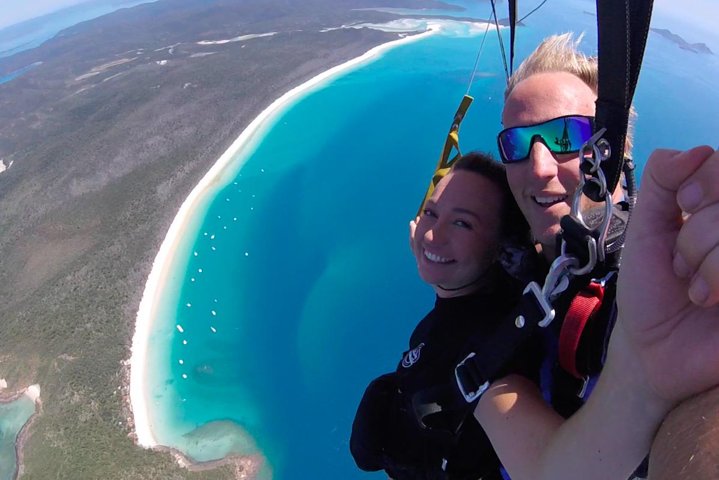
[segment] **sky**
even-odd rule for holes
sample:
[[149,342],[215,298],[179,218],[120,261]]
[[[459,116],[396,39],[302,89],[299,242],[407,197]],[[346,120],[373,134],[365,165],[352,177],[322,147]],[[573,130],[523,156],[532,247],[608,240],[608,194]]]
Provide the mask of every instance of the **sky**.
[[687,19],[692,19],[701,23],[708,25],[710,21],[715,20],[719,14],[719,3],[715,0],[684,0],[680,1],[674,0],[655,0],[654,8],[657,13],[672,15]]
[[[719,2],[715,0],[655,0],[655,19],[668,21],[673,18],[678,18],[685,22],[694,24],[704,33],[716,33],[710,24],[712,20],[719,18]],[[37,17],[71,6],[86,2],[91,0],[0,0],[0,28]],[[529,8],[536,3],[536,0],[518,0]],[[700,40],[686,38],[691,42]]]
[[[719,2],[715,0],[654,0],[653,26],[671,29],[672,24],[679,22],[685,27],[681,29],[681,36],[690,43],[705,42],[713,49],[715,54],[718,53],[716,49],[719,42],[719,32],[716,28],[715,22],[719,15]],[[690,24],[696,28],[689,28]]]

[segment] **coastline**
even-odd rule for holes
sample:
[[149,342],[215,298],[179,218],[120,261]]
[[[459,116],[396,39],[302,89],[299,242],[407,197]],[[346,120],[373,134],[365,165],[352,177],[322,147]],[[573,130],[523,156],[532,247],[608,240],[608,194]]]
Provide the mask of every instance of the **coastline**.
[[2,378],[3,382],[0,382],[0,404],[4,404],[11,403],[26,395],[35,404],[35,411],[27,420],[17,434],[15,441],[15,460],[16,464],[14,478],[17,479],[23,474],[24,445],[29,437],[29,432],[32,425],[42,411],[42,401],[40,397],[40,389],[39,385],[31,385],[23,389],[9,392],[6,392],[7,385]]
[[244,473],[249,473],[260,459],[244,461],[235,456],[213,462],[192,464],[180,451],[160,445],[152,430],[148,409],[148,394],[145,387],[148,343],[153,326],[152,321],[159,307],[157,301],[171,273],[173,259],[185,232],[202,200],[213,187],[224,185],[221,178],[229,173],[228,168],[239,153],[258,139],[262,131],[275,117],[315,88],[334,78],[378,57],[389,49],[424,38],[440,30],[432,23],[427,30],[421,33],[413,34],[376,46],[362,55],[327,70],[283,94],[260,113],[218,159],[183,202],[166,235],[155,258],[145,287],[137,314],[129,363],[129,406],[132,413],[130,419],[135,442],[142,447],[171,451],[179,464],[186,467],[213,468],[224,463],[242,464]]

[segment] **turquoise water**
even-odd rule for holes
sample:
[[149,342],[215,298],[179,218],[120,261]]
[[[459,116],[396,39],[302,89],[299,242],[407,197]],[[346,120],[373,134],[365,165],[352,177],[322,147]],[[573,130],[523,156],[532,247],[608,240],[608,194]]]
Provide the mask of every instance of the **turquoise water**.
[[18,399],[9,403],[0,403],[0,480],[13,480],[17,469],[15,443],[17,436],[22,428],[35,411],[35,402],[28,397],[24,395]]
[[[236,160],[235,173],[206,200],[185,237],[164,296],[150,350],[152,406],[159,442],[180,448],[199,461],[220,457],[233,452],[260,453],[268,457],[263,476],[283,479],[372,477],[356,470],[348,451],[348,439],[355,408],[369,379],[394,368],[415,324],[433,303],[432,292],[417,279],[407,244],[407,223],[413,216],[432,172],[452,115],[465,90],[480,37],[436,36],[391,50],[380,59],[331,82],[307,95],[278,118],[256,148]],[[635,157],[641,167],[653,146],[687,147],[699,143],[716,144],[717,122],[714,115],[719,95],[712,83],[719,71],[716,58],[687,53],[652,35],[635,102],[641,116],[637,125]],[[461,130],[463,147],[494,151],[504,82],[495,34],[490,36],[472,93],[477,98]],[[519,33],[517,58],[523,58],[545,34],[557,31],[557,16],[548,16],[549,9],[530,18]],[[557,2],[565,28],[586,29],[588,51],[595,43],[595,17],[583,12],[592,2]]]

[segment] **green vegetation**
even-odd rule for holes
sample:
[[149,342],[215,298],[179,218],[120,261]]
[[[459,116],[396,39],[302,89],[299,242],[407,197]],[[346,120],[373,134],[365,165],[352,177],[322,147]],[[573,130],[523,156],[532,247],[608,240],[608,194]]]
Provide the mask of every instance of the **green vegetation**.
[[[274,9],[264,0],[209,6],[204,0],[147,4],[75,26],[61,36],[36,49],[0,60],[0,70],[12,71],[16,66],[43,60],[43,66],[0,86],[0,158],[13,166],[0,175],[0,378],[6,378],[12,391],[37,382],[42,388],[43,413],[33,422],[24,451],[24,479],[208,479],[233,478],[232,466],[194,473],[178,466],[168,453],[143,450],[132,443],[123,388],[135,317],[152,261],[179,206],[206,171],[252,119],[276,97],[314,75],[397,36],[370,30],[341,30],[317,34],[321,28],[355,22],[388,20],[390,15],[354,10],[335,0],[298,1],[293,8],[279,1]],[[201,39],[224,38],[269,31],[281,32],[243,45],[239,43],[202,47],[193,42]],[[93,68],[129,56],[139,57],[93,76],[76,80]],[[172,55],[160,48],[179,43]],[[211,50],[214,55],[191,57]],[[369,6],[358,0],[352,7]],[[165,67],[155,62],[167,59]],[[421,2],[399,2],[405,6]]]

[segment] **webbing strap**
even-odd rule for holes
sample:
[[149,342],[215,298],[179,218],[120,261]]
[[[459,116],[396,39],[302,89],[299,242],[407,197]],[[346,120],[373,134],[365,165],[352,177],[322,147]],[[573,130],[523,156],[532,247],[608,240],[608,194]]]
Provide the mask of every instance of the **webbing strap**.
[[[597,0],[599,83],[595,119],[595,132],[607,128],[604,138],[609,142],[612,154],[610,158],[602,163],[601,167],[606,178],[608,191],[613,192],[619,180],[622,169],[623,157],[630,108],[640,70],[650,24],[653,0]],[[597,201],[602,200],[594,196],[589,187],[585,188],[585,194]]]
[[[434,173],[432,179],[417,213],[417,217],[421,214],[427,200],[432,194],[437,184],[449,171],[454,161],[460,157],[461,153],[459,147],[459,127],[467,111],[474,98],[468,95],[464,95],[454,116]],[[457,152],[452,156],[453,152]]]
[[582,289],[573,299],[565,316],[559,336],[558,353],[560,366],[575,377],[580,379],[584,377],[579,371],[577,365],[577,352],[583,332],[588,323],[594,317],[601,307],[604,294],[604,287],[597,283],[591,282]]
[[517,23],[517,0],[509,0],[509,13],[510,35],[510,48],[509,71],[510,77],[513,73],[513,68],[515,48],[516,25]]
[[495,380],[501,376],[515,355],[539,328],[539,323],[544,317],[546,313],[542,305],[538,304],[535,292],[527,289],[522,296],[519,305],[502,321],[491,335],[476,334],[468,339],[467,345],[471,350],[466,351],[466,358],[455,368],[454,377],[447,382],[415,392],[411,401],[414,412],[420,426],[430,429],[457,432],[466,416],[470,414],[489,381]]

